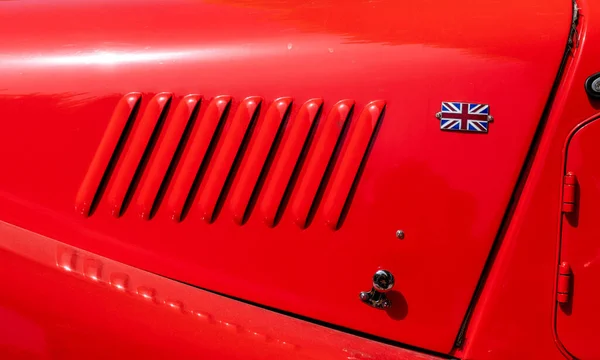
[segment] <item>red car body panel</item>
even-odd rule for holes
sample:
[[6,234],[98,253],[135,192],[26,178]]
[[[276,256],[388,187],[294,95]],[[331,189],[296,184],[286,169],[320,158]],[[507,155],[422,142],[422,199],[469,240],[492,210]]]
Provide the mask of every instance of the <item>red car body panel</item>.
[[[598,71],[597,59],[600,54],[600,4],[593,1],[577,1],[579,20],[573,39],[575,47],[568,55],[568,61],[546,121],[540,130],[541,137],[534,145],[531,161],[526,170],[522,185],[518,191],[515,206],[510,210],[506,230],[501,233],[498,249],[489,272],[486,276],[481,294],[477,299],[473,314],[466,333],[464,349],[455,353],[458,357],[472,359],[496,359],[510,357],[552,359],[585,355],[576,353],[570,354],[561,342],[562,335],[556,333],[557,318],[566,316],[556,302],[557,282],[560,261],[572,261],[561,254],[561,223],[565,224],[567,214],[561,214],[563,178],[566,173],[566,153],[568,141],[571,135],[580,125],[598,117],[599,103],[586,95],[584,84],[587,78]],[[597,349],[597,343],[587,343],[586,347],[590,353]],[[579,295],[573,292],[573,311]],[[569,336],[594,336],[583,332]],[[595,251],[589,254],[590,261],[596,256]],[[577,274],[574,274],[574,285],[577,286]],[[583,319],[584,323],[576,324],[581,329],[587,319]]]
[[350,358],[403,359],[433,359],[433,357],[333,330],[259,308],[191,287],[67,245],[6,223],[0,223],[0,260],[6,270],[0,277],[1,288],[11,290],[3,292],[0,301],[0,353],[3,359],[58,359],[71,358],[104,359],[112,357],[123,358],[171,358],[184,359],[201,358],[224,359],[346,359]]
[[[561,320],[554,296],[558,270],[560,227],[561,152],[570,131],[595,112],[596,104],[588,100],[582,85],[593,68],[594,4],[581,3],[582,19],[552,108],[547,106],[572,28],[571,1],[480,2],[313,1],[94,1],[59,1],[0,2],[0,29],[7,35],[1,43],[3,130],[0,135],[3,174],[0,178],[0,219],[6,232],[3,255],[20,273],[0,275],[3,284],[51,278],[55,285],[16,291],[2,303],[7,319],[29,318],[58,345],[74,334],[50,323],[62,317],[72,327],[102,326],[77,337],[84,348],[90,339],[118,335],[132,340],[114,343],[125,353],[152,355],[154,343],[187,358],[203,352],[217,356],[334,358],[338,356],[415,358],[422,354],[337,332],[187,286],[181,282],[377,339],[467,358],[493,358],[543,354],[547,359],[569,353],[554,334],[554,318]],[[85,298],[90,307],[135,307],[155,287],[154,282],[178,289],[170,296],[121,319],[143,330],[150,320],[137,318],[144,312],[157,319],[150,339],[119,329],[114,319],[87,314],[85,307],[71,306],[73,314],[62,312],[54,287],[98,295]],[[489,104],[494,119],[487,135],[441,131],[435,115],[443,100]],[[201,303],[209,297],[215,318],[235,307],[235,336],[222,336],[215,326],[174,341],[170,331],[199,327],[185,316],[169,326],[168,304],[178,309],[182,302]],[[78,271],[65,272],[59,248],[93,260],[110,263],[152,279],[125,295],[116,290],[107,276],[97,283],[85,277],[84,259]],[[362,303],[357,295],[371,286],[371,275],[382,267],[396,275],[391,311],[379,311]],[[265,339],[276,339],[275,333],[290,334],[303,352],[267,348],[276,340],[252,344],[237,340],[248,324],[260,318],[279,323],[276,331],[264,325]],[[51,357],[72,356],[74,349],[60,346],[44,353]],[[38,254],[30,247],[15,249],[15,238],[47,249]],[[319,331],[330,332],[339,338],[313,342]],[[533,161],[526,163],[536,132],[541,135],[533,145]],[[240,345],[218,355],[221,347],[240,341]],[[463,344],[456,348],[455,341],[467,329]],[[579,330],[583,320],[568,317]],[[595,354],[583,344],[581,354]],[[70,305],[73,291],[63,294]],[[35,301],[51,296],[51,303]],[[343,353],[351,345],[356,354]],[[522,183],[513,197],[520,174]]]
[[[588,345],[600,342],[600,334],[596,329],[600,321],[600,313],[597,309],[598,297],[597,280],[600,276],[597,262],[600,255],[600,247],[598,243],[597,211],[599,199],[597,182],[598,178],[597,169],[598,159],[597,142],[600,137],[597,115],[576,129],[569,139],[565,154],[566,159],[565,171],[574,181],[574,202],[578,207],[565,214],[562,224],[560,256],[561,262],[556,291],[567,295],[560,302],[556,314],[556,328],[558,339],[568,352],[581,359],[591,359],[600,357],[600,349]],[[564,187],[563,192],[568,191],[568,187]]]

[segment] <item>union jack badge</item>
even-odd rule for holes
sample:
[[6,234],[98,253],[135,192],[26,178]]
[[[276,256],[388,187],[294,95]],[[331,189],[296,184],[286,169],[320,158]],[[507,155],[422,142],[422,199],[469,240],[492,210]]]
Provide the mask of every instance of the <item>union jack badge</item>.
[[440,129],[447,131],[460,131],[486,133],[488,132],[488,124],[493,121],[493,117],[489,113],[489,105],[484,104],[453,102],[442,102],[441,107],[441,112],[436,113],[436,117],[440,120]]

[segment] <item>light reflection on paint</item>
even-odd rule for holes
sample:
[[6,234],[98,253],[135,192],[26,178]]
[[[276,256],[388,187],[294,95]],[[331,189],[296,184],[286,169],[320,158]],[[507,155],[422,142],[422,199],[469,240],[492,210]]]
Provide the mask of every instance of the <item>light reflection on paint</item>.
[[68,54],[47,55],[37,56],[28,54],[0,56],[0,66],[24,65],[35,66],[84,66],[93,65],[108,66],[141,63],[159,63],[191,60],[198,61],[225,60],[233,58],[246,58],[250,56],[264,56],[277,50],[274,48],[264,47],[256,48],[233,46],[229,47],[197,48],[175,50],[150,50],[144,49],[136,51],[102,50],[80,51]]

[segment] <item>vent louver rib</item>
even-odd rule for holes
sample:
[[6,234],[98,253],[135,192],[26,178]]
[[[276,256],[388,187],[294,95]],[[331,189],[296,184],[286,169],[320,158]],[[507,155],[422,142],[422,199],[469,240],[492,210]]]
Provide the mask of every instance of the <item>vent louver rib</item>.
[[334,178],[331,187],[336,190],[331,192],[324,202],[324,215],[326,223],[330,228],[335,229],[338,225],[345,203],[358,174],[361,164],[380,120],[385,103],[382,101],[374,101],[367,105],[361,114],[353,131],[349,136],[348,145],[341,158],[338,172]]
[[90,212],[101,184],[109,170],[116,160],[118,144],[123,142],[128,124],[132,119],[134,112],[140,101],[141,97],[141,93],[130,93],[122,98],[119,102],[108,125],[98,148],[77,194],[75,206],[77,211],[83,215],[88,216]]
[[337,143],[346,125],[347,120],[354,105],[354,101],[348,100],[342,100],[335,105],[322,125],[323,129],[321,135],[316,142],[314,151],[311,158],[307,160],[307,167],[306,172],[298,187],[298,192],[304,196],[298,196],[292,206],[292,212],[294,217],[294,221],[299,227],[304,228],[311,208],[318,190],[334,152]]
[[197,130],[190,140],[189,150],[182,160],[181,169],[178,177],[174,179],[173,186],[173,190],[168,201],[168,209],[174,221],[179,221],[183,212],[184,207],[193,186],[194,181],[207,153],[216,131],[222,120],[224,114],[230,104],[231,100],[231,96],[218,96],[211,101],[201,120]]
[[206,184],[199,198],[198,205],[204,220],[208,222],[212,221],[213,213],[216,205],[235,160],[242,146],[242,143],[251,124],[255,117],[255,113],[261,103],[262,99],[258,97],[249,97],[243,101],[238,108],[228,132],[225,136],[223,145],[215,159],[215,164],[211,171],[206,178]]
[[168,93],[159,93],[149,103],[141,119],[138,127],[132,137],[131,145],[125,154],[120,168],[116,174],[113,186],[108,195],[108,199],[112,212],[113,216],[118,217],[121,215],[121,210],[134,179],[137,174],[141,164],[153,137],[156,137],[156,130],[164,114],[165,109],[171,99],[172,94]]
[[[296,115],[285,121],[293,105],[292,98],[286,97],[275,100],[261,111],[262,97],[247,97],[231,112],[232,118],[225,127],[232,100],[231,96],[218,96],[207,102],[199,95],[188,95],[173,105],[174,111],[169,116],[172,93],[160,93],[153,97],[141,112],[138,127],[133,127],[141,97],[140,93],[129,93],[119,101],[76,197],[76,210],[84,216],[89,216],[93,205],[100,200],[103,184],[111,180],[111,187],[107,199],[113,215],[118,217],[126,210],[124,206],[142,172],[146,173],[135,201],[137,211],[141,218],[148,219],[156,210],[158,197],[167,184],[171,193],[165,201],[166,209],[174,221],[182,221],[182,215],[192,200],[190,211],[199,211],[204,221],[211,222],[222,215],[216,211],[222,201],[228,201],[224,216],[231,216],[239,226],[251,215],[260,216],[267,226],[275,226],[290,194],[296,193],[289,208],[294,222],[301,228],[308,227],[310,214],[321,208],[324,223],[334,230],[339,226],[340,220],[348,206],[348,198],[356,184],[386,103],[380,100],[369,103],[361,113],[349,134],[343,135],[350,126],[354,100],[339,100],[327,114],[320,116],[323,99],[311,99],[301,105]],[[332,189],[321,204],[317,200],[325,186]],[[127,140],[130,144],[122,155],[119,150]],[[256,209],[250,206],[254,198],[261,199]],[[121,162],[113,177],[112,170],[120,156]],[[235,176],[237,180],[231,191],[226,191]],[[213,157],[212,151],[219,141],[220,147]],[[161,132],[165,132],[160,142],[154,145]],[[154,153],[151,164],[142,166],[150,157]],[[171,181],[164,181],[171,173],[176,174]],[[329,178],[334,167],[338,170]],[[174,160],[182,154],[179,162]],[[194,189],[199,189],[196,197]]]
[[323,101],[320,99],[314,99],[306,102],[301,108],[298,114],[290,125],[289,134],[282,147],[281,154],[272,171],[272,176],[269,182],[265,186],[266,189],[264,199],[261,205],[262,215],[267,226],[274,226],[275,219],[285,192],[287,187],[298,164],[301,153],[308,139]]
[[157,149],[156,157],[149,169],[147,178],[141,188],[139,196],[137,200],[138,212],[142,218],[148,219],[165,176],[178,148],[183,140],[184,133],[200,105],[201,99],[200,95],[186,95],[179,104],[176,109],[169,127],[165,131],[165,137]]
[[239,224],[242,223],[251,197],[255,187],[256,186],[270,151],[271,151],[285,116],[292,102],[292,98],[282,98],[277,100],[269,107],[264,120],[256,136],[256,140],[254,146],[250,149],[247,162],[240,172],[240,179],[239,184],[233,191],[231,198],[231,210],[233,214],[234,221]]

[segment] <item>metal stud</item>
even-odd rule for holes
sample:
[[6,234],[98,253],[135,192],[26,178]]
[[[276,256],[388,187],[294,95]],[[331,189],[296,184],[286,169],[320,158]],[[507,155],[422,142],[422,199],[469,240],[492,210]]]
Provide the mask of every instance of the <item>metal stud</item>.
[[372,289],[369,291],[364,291],[359,294],[359,297],[362,302],[377,309],[385,309],[390,308],[392,304],[390,300],[386,296],[387,293],[393,289],[395,282],[394,277],[390,271],[381,269],[373,275]]
[[595,92],[596,92],[600,93],[600,78],[596,78],[596,79],[592,81],[591,85],[591,89]]
[[586,82],[585,83],[585,88],[588,95],[589,96],[593,98],[599,99],[600,97],[600,73],[596,73],[587,78]]

